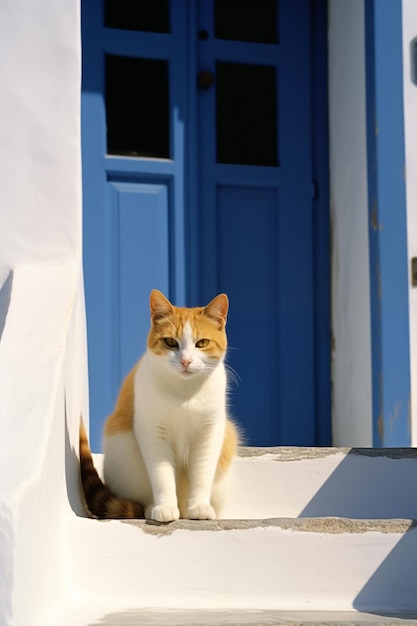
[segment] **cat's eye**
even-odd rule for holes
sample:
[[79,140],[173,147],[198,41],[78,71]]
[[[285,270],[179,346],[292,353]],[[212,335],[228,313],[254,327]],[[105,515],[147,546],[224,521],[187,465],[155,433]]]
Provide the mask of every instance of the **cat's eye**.
[[197,348],[202,348],[207,347],[209,343],[209,339],[205,338],[203,338],[196,342],[196,344],[195,344]]
[[179,346],[178,342],[173,338],[171,337],[168,337],[164,338],[164,341],[167,346],[171,348],[178,348]]

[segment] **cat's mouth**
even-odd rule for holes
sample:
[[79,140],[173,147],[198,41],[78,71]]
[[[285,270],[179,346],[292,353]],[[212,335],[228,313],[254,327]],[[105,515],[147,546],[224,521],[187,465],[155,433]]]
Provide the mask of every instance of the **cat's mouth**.
[[187,368],[182,368],[184,369],[179,370],[179,374],[183,377],[186,378],[194,376],[198,373],[199,370],[193,369],[191,370]]

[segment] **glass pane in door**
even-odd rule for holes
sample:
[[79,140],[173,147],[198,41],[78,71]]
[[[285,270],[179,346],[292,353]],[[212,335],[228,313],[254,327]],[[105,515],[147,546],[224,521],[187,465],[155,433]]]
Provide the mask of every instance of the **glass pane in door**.
[[216,67],[216,102],[217,124],[216,132],[217,146],[217,162],[232,164],[274,166],[278,164],[277,134],[277,112],[276,71],[274,67],[270,66],[217,62]]
[[135,157],[142,156],[156,158],[170,158],[169,135],[169,84],[168,61],[107,55],[106,60],[106,85],[105,92],[107,131],[107,153]]
[[242,41],[268,43],[277,43],[278,39],[277,32],[277,0],[215,0],[214,7],[215,34],[216,38]]
[[109,28],[160,33],[170,33],[170,11],[169,0],[153,0],[149,1],[139,0],[105,0],[104,5],[105,26]]

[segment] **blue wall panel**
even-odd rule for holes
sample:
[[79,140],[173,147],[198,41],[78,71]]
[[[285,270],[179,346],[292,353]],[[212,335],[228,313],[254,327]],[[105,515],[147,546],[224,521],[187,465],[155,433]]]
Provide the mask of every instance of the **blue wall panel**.
[[405,183],[405,157],[404,142],[402,52],[402,16],[401,3],[396,0],[366,0],[366,63],[369,221],[370,258],[373,413],[373,445],[382,447],[407,446],[411,444],[410,421],[410,378],[407,237]]

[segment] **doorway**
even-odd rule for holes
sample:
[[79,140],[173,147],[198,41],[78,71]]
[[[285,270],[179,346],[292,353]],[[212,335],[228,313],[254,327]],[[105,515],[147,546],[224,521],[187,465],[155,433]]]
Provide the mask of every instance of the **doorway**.
[[144,350],[149,326],[148,297],[151,288],[159,288],[177,305],[202,306],[221,291],[230,295],[228,364],[236,371],[238,383],[231,383],[230,408],[250,445],[325,445],[330,443],[329,356],[323,356],[329,341],[326,277],[328,260],[316,244],[326,239],[327,217],[317,209],[326,205],[325,195],[317,199],[317,172],[327,169],[322,157],[318,164],[315,139],[319,93],[314,87],[316,69],[324,64],[325,2],[274,0],[235,2],[231,0],[160,0],[147,3],[86,0],[82,3],[83,51],[82,126],[84,214],[84,261],[89,351],[91,434],[93,448],[98,450],[103,419],[112,411],[121,381]]

